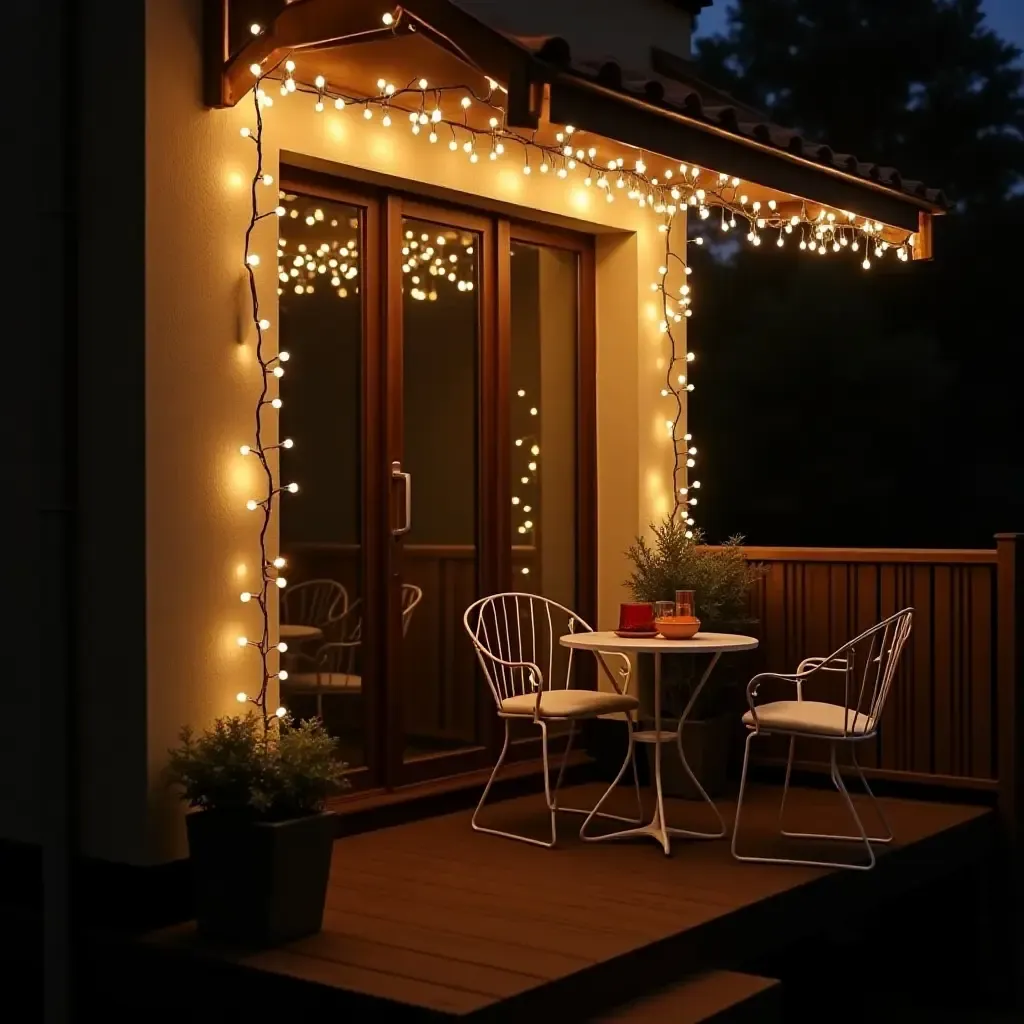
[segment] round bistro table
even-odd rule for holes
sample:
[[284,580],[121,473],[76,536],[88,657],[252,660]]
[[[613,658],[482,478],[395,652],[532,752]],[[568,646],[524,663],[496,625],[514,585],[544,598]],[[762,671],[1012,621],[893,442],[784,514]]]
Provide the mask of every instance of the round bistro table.
[[[560,644],[571,649],[593,651],[599,658],[601,652],[632,654],[652,654],[654,662],[654,730],[632,730],[632,742],[655,744],[655,781],[656,805],[653,820],[645,825],[592,837],[583,835],[583,831],[619,783],[629,762],[627,758],[615,779],[590,814],[581,831],[582,837],[594,842],[638,836],[651,836],[659,842],[667,856],[670,852],[670,836],[712,839],[723,838],[727,833],[724,821],[716,806],[695,777],[687,761],[682,742],[683,725],[722,653],[748,651],[758,647],[758,640],[752,637],[735,634],[700,632],[688,640],[670,640],[660,636],[653,638],[626,638],[606,631],[570,634],[560,637]],[[711,807],[720,825],[719,832],[702,832],[670,827],[666,824],[661,776],[661,745],[675,737],[683,767],[707,804]],[[661,660],[664,655],[680,656],[711,654],[711,661],[696,685],[675,731],[661,729]]]
[[287,641],[299,642],[323,638],[323,630],[319,627],[309,625],[282,623],[279,627],[279,639]]

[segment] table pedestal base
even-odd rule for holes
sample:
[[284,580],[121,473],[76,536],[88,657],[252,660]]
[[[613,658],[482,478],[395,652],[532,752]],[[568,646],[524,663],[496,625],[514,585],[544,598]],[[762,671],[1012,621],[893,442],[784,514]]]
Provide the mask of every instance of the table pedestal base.
[[[661,729],[661,653],[654,652],[655,726],[653,730],[636,731],[631,729],[628,755],[618,774],[589,815],[580,830],[581,840],[594,842],[643,836],[650,836],[658,841],[667,856],[671,851],[670,836],[699,839],[719,839],[727,836],[727,830],[720,812],[699,782],[688,764],[682,744],[683,725],[719,658],[716,652],[694,690],[675,732]],[[637,742],[655,744],[655,781],[656,803],[654,817],[650,823],[638,827],[596,836],[586,836],[586,828],[619,783],[630,761],[635,759]],[[674,828],[666,825],[661,775],[661,741],[675,738],[682,765],[706,804],[711,808],[719,824],[719,831],[711,832]]]

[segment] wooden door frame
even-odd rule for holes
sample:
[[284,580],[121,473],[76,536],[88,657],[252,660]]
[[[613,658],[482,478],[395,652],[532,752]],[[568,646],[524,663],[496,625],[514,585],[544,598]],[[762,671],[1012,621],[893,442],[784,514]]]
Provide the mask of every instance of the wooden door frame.
[[[393,524],[395,491],[390,476],[391,457],[400,450],[403,427],[401,403],[387,401],[388,394],[401,394],[402,312],[400,263],[386,256],[401,249],[403,215],[481,233],[477,433],[478,501],[477,509],[478,585],[481,594],[513,589],[510,502],[499,500],[510,486],[511,244],[516,241],[575,252],[579,260],[577,334],[576,610],[592,624],[597,614],[597,560],[596,281],[595,236],[474,209],[469,203],[439,201],[410,190],[370,185],[284,163],[280,173],[283,189],[352,205],[364,211],[363,264],[363,465],[361,586],[367,612],[363,664],[373,690],[364,721],[369,786],[383,790],[429,781],[441,774],[430,770],[441,762],[444,775],[463,774],[494,763],[503,733],[481,680],[477,727],[482,744],[459,751],[403,762],[404,728],[400,687],[390,684],[401,627],[400,588],[395,585],[395,538],[382,535]],[[538,738],[518,740],[509,750],[509,761],[539,757]],[[581,685],[597,685],[593,664],[580,662],[576,669]],[[381,522],[380,508],[389,509],[389,523]],[[556,752],[565,741],[553,738],[550,746]]]
[[[489,399],[493,382],[496,321],[494,267],[495,259],[495,224],[493,218],[474,212],[391,191],[387,198],[388,248],[384,251],[388,315],[383,341],[388,351],[388,394],[393,398],[389,404],[387,462],[404,455],[404,403],[393,399],[403,394],[404,329],[401,262],[391,256],[402,251],[402,219],[407,218],[474,233],[479,239],[477,324],[476,421],[476,586],[479,593],[488,593],[498,584],[496,523],[494,517],[497,479],[492,455],[494,444],[493,402]],[[393,787],[431,780],[439,775],[430,769],[442,764],[444,775],[460,774],[484,767],[493,759],[495,742],[494,713],[485,714],[480,702],[476,702],[476,733],[479,743],[461,749],[406,761],[403,756],[406,734],[398,672],[389,673],[387,735],[388,784]],[[402,577],[403,544],[392,537],[389,565],[391,576],[389,589],[388,648],[389,667],[400,656],[401,626],[400,585]]]
[[360,594],[364,606],[362,666],[364,702],[363,737],[366,764],[346,773],[354,789],[377,790],[386,784],[384,729],[387,708],[385,679],[387,644],[381,642],[381,630],[385,623],[388,588],[382,584],[387,571],[382,533],[385,527],[376,513],[388,499],[390,481],[384,471],[386,388],[383,336],[385,317],[385,292],[379,281],[386,222],[382,214],[382,197],[375,189],[349,188],[343,179],[300,172],[292,175],[292,168],[282,168],[282,189],[349,206],[361,211],[362,290],[361,383],[361,414],[360,473],[361,483]]
[[[597,461],[596,272],[594,236],[519,219],[506,221],[509,245],[502,250],[500,273],[504,275],[506,301],[510,294],[510,248],[514,241],[573,252],[578,259],[576,382],[576,532],[575,563],[576,611],[588,624],[595,625],[597,613]],[[502,479],[509,479],[508,459],[511,448],[510,415],[511,386],[509,372],[511,360],[511,319],[509,315],[503,322],[509,336],[502,339],[502,379],[499,390],[499,418],[503,428],[499,442],[505,462]],[[591,659],[580,659],[574,663],[578,683],[588,688],[597,688],[596,665]],[[508,506],[506,502],[502,509],[506,517],[505,537],[511,536]],[[539,742],[521,740],[515,746],[528,748],[531,742],[539,750]]]

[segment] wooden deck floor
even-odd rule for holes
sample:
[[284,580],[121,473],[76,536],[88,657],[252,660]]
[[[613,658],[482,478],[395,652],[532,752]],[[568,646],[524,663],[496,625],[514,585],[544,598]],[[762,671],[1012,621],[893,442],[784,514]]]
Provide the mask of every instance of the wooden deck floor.
[[[188,925],[150,936],[149,947],[258,974],[329,1007],[404,1010],[403,1020],[471,1016],[481,1019],[524,1020],[539,1007],[566,1020],[583,1020],[698,970],[738,965],[756,949],[781,947],[849,910],[882,900],[977,856],[987,839],[991,812],[975,807],[883,799],[896,839],[871,873],[736,863],[726,841],[676,841],[670,858],[650,839],[586,845],[577,836],[581,817],[562,816],[559,848],[548,850],[474,833],[465,811],[342,839],[336,843],[323,932],[276,950],[249,952],[209,948]],[[789,827],[846,832],[843,806],[834,791],[794,790]],[[742,837],[747,846],[779,849],[774,839],[779,790],[754,787]],[[544,835],[543,799],[530,796],[495,804],[487,813],[491,823]],[[704,828],[705,807],[670,800],[670,823]],[[567,791],[565,803],[591,806],[601,788],[592,784]],[[722,802],[729,822],[732,805]]]

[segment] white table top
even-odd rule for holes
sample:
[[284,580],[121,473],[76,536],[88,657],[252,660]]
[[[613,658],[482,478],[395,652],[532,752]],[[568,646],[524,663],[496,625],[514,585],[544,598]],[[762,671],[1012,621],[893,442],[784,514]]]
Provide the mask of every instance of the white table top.
[[279,627],[279,638],[285,640],[298,640],[322,638],[323,632],[321,628],[309,625],[281,623]]
[[660,636],[652,638],[623,638],[610,631],[598,631],[568,634],[560,637],[560,644],[571,649],[594,650],[623,653],[693,654],[752,650],[758,647],[758,639],[737,634],[699,632],[690,640],[671,640]]

